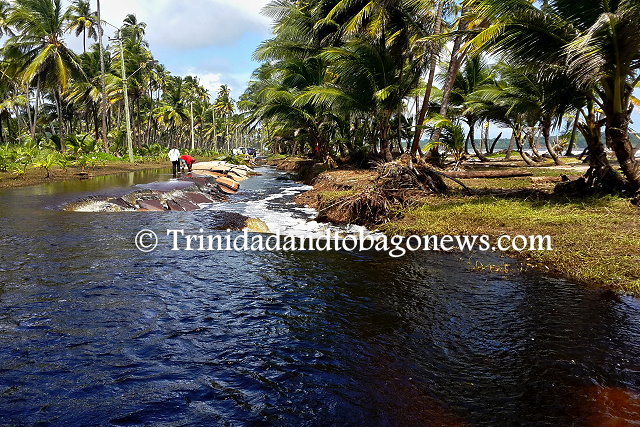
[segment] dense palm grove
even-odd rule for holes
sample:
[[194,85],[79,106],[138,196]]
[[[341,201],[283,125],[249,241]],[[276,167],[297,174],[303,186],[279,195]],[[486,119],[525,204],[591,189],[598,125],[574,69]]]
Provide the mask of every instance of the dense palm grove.
[[[146,25],[129,14],[119,26],[116,40],[105,40],[103,27],[112,24],[99,20],[99,0],[95,12],[89,0],[74,0],[67,9],[60,0],[1,0],[0,5],[0,32],[3,38],[0,84],[0,170],[11,170],[18,174],[34,162],[48,170],[49,166],[127,155],[127,109],[129,113],[132,145],[137,155],[158,155],[173,143],[192,150],[225,150],[259,140],[277,153],[313,154],[322,159],[338,156],[360,165],[371,159],[389,161],[405,152],[442,164],[447,157],[459,165],[467,152],[486,162],[496,146],[488,137],[490,123],[513,130],[507,156],[516,151],[531,166],[543,160],[535,145],[542,140],[551,158],[560,165],[562,152],[572,153],[578,133],[587,144],[590,167],[586,177],[589,187],[640,189],[640,165],[634,155],[629,126],[634,103],[633,91],[640,81],[640,4],[636,1],[588,2],[573,0],[370,0],[272,1],[264,11],[274,20],[274,36],[256,49],[255,58],[262,62],[236,105],[227,86],[221,86],[214,102],[196,78],[174,76],[154,59],[145,37]],[[74,53],[67,45],[70,36],[83,39],[83,53]],[[611,166],[612,152],[621,167]]]
[[[261,44],[254,56],[264,64],[256,70],[239,106],[251,114],[247,120],[262,129],[276,151],[295,153],[315,153],[318,157],[343,156],[360,163],[372,157],[388,161],[405,152],[440,162],[447,153],[458,162],[471,149],[484,162],[493,148],[487,132],[489,123],[513,129],[511,145],[529,165],[542,160],[534,141],[543,140],[551,157],[560,164],[559,149],[571,151],[578,132],[588,144],[590,168],[585,180],[592,187],[640,189],[640,169],[628,132],[634,102],[633,91],[640,79],[640,3],[635,0],[610,1],[556,0],[539,1],[523,0],[345,0],[297,1],[275,0],[264,10],[275,21],[273,38]],[[614,153],[620,165],[620,171],[610,165],[607,148]],[[420,142],[431,141],[426,148]]]
[[[88,0],[76,0],[66,9],[60,0],[17,0],[9,2],[0,0],[0,32],[6,42],[1,51],[2,57],[0,83],[0,170],[10,170],[20,175],[30,163],[48,169],[57,164],[65,167],[71,163],[85,164],[102,160],[110,160],[127,155],[126,121],[124,105],[124,82],[128,89],[132,144],[137,156],[164,156],[166,146],[174,144],[195,151],[227,149],[247,141],[228,86],[222,85],[213,103],[210,95],[195,78],[174,76],[154,59],[145,36],[146,24],[138,21],[134,15],[128,15],[116,33],[118,40],[99,36],[109,24],[99,19]],[[74,35],[83,39],[83,52],[76,54],[66,45]],[[122,72],[123,51],[125,82]]]

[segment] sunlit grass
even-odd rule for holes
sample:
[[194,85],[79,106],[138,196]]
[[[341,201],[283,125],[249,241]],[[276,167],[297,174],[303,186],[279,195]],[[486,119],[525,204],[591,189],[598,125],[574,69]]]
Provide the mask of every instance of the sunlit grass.
[[640,295],[640,222],[638,218],[640,211],[626,200],[614,197],[594,197],[583,199],[569,200],[560,198],[542,201],[513,198],[477,197],[433,197],[428,203],[416,208],[405,209],[403,219],[391,222],[384,227],[385,232],[405,235],[486,234],[494,236],[506,235],[550,235],[553,239],[554,252],[530,252],[518,254],[532,263],[544,266],[574,281]]

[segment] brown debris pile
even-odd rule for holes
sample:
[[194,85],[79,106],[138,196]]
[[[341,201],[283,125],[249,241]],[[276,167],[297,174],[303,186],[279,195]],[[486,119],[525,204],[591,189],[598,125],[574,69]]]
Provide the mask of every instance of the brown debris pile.
[[407,206],[428,195],[446,193],[448,189],[441,175],[423,163],[414,163],[408,155],[397,161],[378,165],[375,171],[334,171],[322,174],[313,182],[314,190],[297,198],[296,201],[316,208],[319,212],[318,220],[338,223],[353,223],[369,225],[375,225],[387,222],[398,215],[399,208]]

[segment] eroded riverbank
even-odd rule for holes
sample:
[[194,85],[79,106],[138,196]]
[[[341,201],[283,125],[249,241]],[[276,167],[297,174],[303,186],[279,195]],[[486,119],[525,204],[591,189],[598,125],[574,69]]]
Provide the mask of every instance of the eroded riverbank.
[[[298,197],[296,201],[319,211],[319,219],[339,224],[354,223],[373,227],[392,235],[486,235],[497,237],[503,235],[552,236],[554,251],[508,252],[540,271],[560,276],[587,285],[640,296],[640,233],[639,208],[625,199],[608,196],[595,196],[586,198],[555,196],[550,193],[554,184],[561,175],[581,173],[580,165],[575,170],[569,166],[563,168],[539,168],[527,169],[535,176],[497,179],[462,179],[466,186],[476,191],[474,195],[468,196],[455,183],[449,195],[437,195],[415,192],[403,201],[395,204],[383,223],[372,221],[372,216],[354,216],[351,206],[362,192],[375,191],[376,171],[351,169],[333,170],[305,176],[314,189]],[[285,167],[295,172],[295,162],[290,162]]]

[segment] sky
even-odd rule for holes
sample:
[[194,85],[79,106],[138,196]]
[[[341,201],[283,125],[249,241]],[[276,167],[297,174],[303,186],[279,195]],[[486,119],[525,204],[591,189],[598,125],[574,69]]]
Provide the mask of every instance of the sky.
[[[237,99],[245,91],[252,72],[260,65],[252,59],[253,53],[261,42],[271,37],[271,20],[260,13],[270,0],[101,0],[102,19],[119,28],[127,14],[134,13],[138,20],[147,23],[146,36],[155,59],[159,60],[174,75],[184,76],[188,75],[197,76],[202,84],[214,98],[221,84],[226,84],[232,89],[232,98]],[[82,52],[82,38],[70,35],[68,39],[69,45],[78,52]],[[504,137],[510,137],[510,130],[491,126],[490,137],[495,137],[502,131]],[[633,113],[634,129],[640,127],[640,115],[637,110]],[[114,28],[106,26],[105,36],[113,36]],[[97,0],[90,0],[95,11]]]
[[[120,27],[127,14],[134,13],[138,20],[147,23],[146,36],[155,59],[159,61],[174,75],[184,76],[188,75],[197,76],[204,87],[208,89],[211,95],[215,94],[221,84],[226,84],[232,89],[232,96],[235,100],[243,93],[251,75],[259,64],[252,60],[252,54],[259,44],[271,36],[271,21],[259,13],[269,0],[189,0],[185,1],[165,0],[101,0],[102,18],[111,24]],[[79,52],[82,52],[82,37],[76,38],[72,35],[68,40],[70,47]],[[105,36],[112,36],[115,30],[111,27],[105,26]],[[91,0],[92,8],[96,10],[96,0]]]

